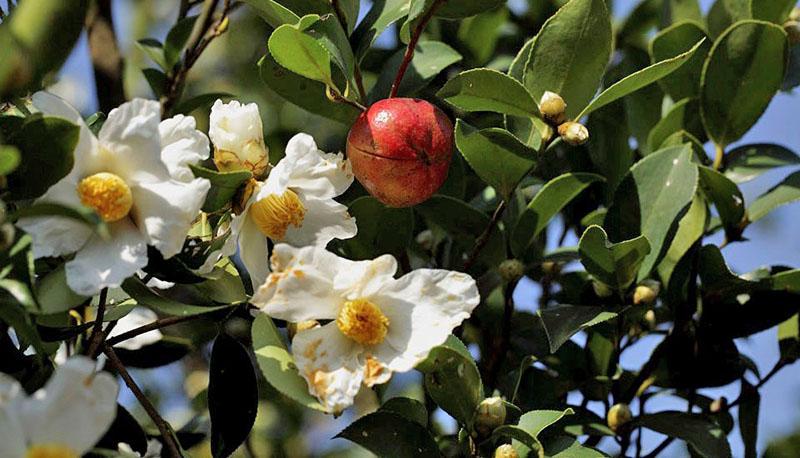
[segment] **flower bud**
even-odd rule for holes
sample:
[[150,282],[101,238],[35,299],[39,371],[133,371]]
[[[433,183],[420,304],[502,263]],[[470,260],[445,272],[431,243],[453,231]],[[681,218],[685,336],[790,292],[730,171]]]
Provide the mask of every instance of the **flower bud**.
[[519,458],[518,454],[511,444],[503,444],[497,447],[493,455],[493,458]]
[[257,105],[253,103],[242,105],[237,101],[232,101],[224,105],[221,100],[217,100],[212,107],[210,117],[209,136],[214,145],[214,162],[219,170],[225,172],[244,170],[250,170],[256,178],[263,177],[268,169],[268,150],[265,145],[263,137],[263,128]]
[[613,294],[613,290],[609,286],[604,283],[597,280],[592,280],[592,286],[594,291],[597,296],[601,298],[605,298],[609,297]]
[[561,265],[556,262],[552,261],[546,261],[541,263],[541,267],[542,271],[545,275],[551,276],[559,274],[561,270]]
[[516,259],[507,259],[500,264],[498,268],[501,278],[506,282],[516,281],[524,275],[525,265],[520,261]]
[[637,286],[634,292],[633,301],[635,305],[652,305],[657,298],[660,291],[660,283],[653,280],[646,280]]
[[558,133],[565,142],[573,146],[578,146],[587,142],[589,138],[589,133],[587,128],[582,124],[575,122],[566,122],[558,126]]
[[800,43],[800,20],[791,20],[786,22],[783,26],[784,30],[787,34],[790,45],[795,45]]
[[620,428],[621,428],[632,420],[632,413],[628,405],[623,403],[613,405],[607,415],[607,424],[614,432],[618,432]]
[[482,436],[488,436],[497,427],[504,424],[506,416],[506,408],[502,399],[498,397],[491,397],[483,400],[477,408],[477,412],[475,422],[475,430]]
[[657,322],[655,311],[651,309],[647,311],[644,315],[643,319],[646,324],[647,325],[649,330],[655,329],[658,323]]
[[709,407],[710,413],[717,413],[727,409],[728,405],[728,400],[724,397],[720,397],[712,402]]
[[567,106],[564,100],[559,94],[549,91],[545,91],[540,101],[539,109],[543,116],[549,121],[557,125],[563,123],[565,120],[565,111]]

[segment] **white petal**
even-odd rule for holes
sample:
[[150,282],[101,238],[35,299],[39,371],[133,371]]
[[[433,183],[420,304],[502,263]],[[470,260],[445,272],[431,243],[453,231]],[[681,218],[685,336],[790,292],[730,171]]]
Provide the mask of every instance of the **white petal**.
[[344,193],[352,183],[354,178],[349,161],[345,160],[342,154],[336,154],[326,153],[318,149],[314,140],[310,135],[300,133],[294,136],[288,143],[286,149],[286,157],[280,161],[276,168],[280,167],[284,161],[289,177],[288,187],[301,191],[303,195],[320,199],[329,199]]
[[65,264],[67,283],[71,289],[81,295],[92,296],[98,293],[102,289],[108,287],[114,288],[119,287],[124,280],[133,275],[147,264],[147,243],[144,237],[129,219],[125,219],[110,225],[111,238],[105,241],[98,236],[93,236],[82,249],[77,252],[75,258]]
[[22,388],[18,382],[10,376],[0,373],[0,457],[9,457],[13,458],[25,456],[26,448],[25,432],[19,417],[19,410],[20,404],[24,397]]
[[83,454],[96,444],[111,424],[116,415],[117,405],[118,384],[110,374],[103,372],[95,373],[95,362],[87,357],[75,356],[57,368],[43,389],[24,401],[20,414],[31,444],[64,444],[79,454]]
[[239,102],[234,100],[226,104],[219,99],[212,105],[209,123],[209,135],[216,148],[239,153],[246,142],[253,141],[263,143],[263,127],[259,112],[258,106],[254,103],[243,105]]
[[358,230],[355,219],[347,212],[347,207],[331,199],[302,199],[306,212],[301,227],[288,226],[283,242],[298,246],[315,245],[324,246],[334,239],[348,239],[354,237]]
[[469,316],[480,300],[476,282],[466,274],[444,270],[418,269],[385,286],[372,300],[379,306],[390,322],[386,340],[374,349],[374,356],[394,372],[404,372],[410,370],[419,362],[426,358],[432,348],[442,344],[453,329]]
[[148,243],[159,250],[166,259],[173,256],[181,251],[184,242],[193,222],[198,215],[210,186],[210,182],[205,179],[195,179],[186,183],[171,179],[160,181],[138,182],[132,189],[134,204],[133,215],[138,227],[147,235]]
[[[38,217],[34,218],[22,218],[15,224],[20,228],[32,236],[34,258],[58,256],[72,253],[80,249],[92,235],[92,229],[87,225],[65,217]],[[67,206],[76,207],[81,205],[77,192],[77,181],[71,176],[67,176],[55,184],[42,196],[36,202],[58,203]]]
[[254,222],[243,213],[234,223],[238,228],[239,235],[238,240],[239,255],[250,277],[254,290],[265,282],[269,273],[269,256],[267,239],[260,231]]
[[334,288],[333,280],[338,271],[347,271],[354,265],[359,264],[339,257],[321,248],[309,247],[298,249],[285,244],[277,244],[273,250],[271,261],[273,270],[263,285],[255,293],[251,302],[273,317],[295,322],[317,319],[335,319],[343,300]]
[[340,333],[335,323],[330,323],[324,326],[315,328],[298,333],[294,338],[292,344],[292,352],[299,371],[308,383],[309,393],[318,398],[320,402],[329,412],[338,413],[351,405],[361,386],[363,378],[363,363],[358,360],[363,348]]
[[[152,311],[144,307],[136,307],[129,313],[119,320],[108,336],[113,337],[134,329],[151,323],[159,317]],[[162,339],[163,335],[158,329],[156,329],[123,341],[115,346],[130,350],[138,350],[144,346],[152,344]]]
[[141,99],[135,99],[111,110],[99,134],[101,160],[96,165],[98,169],[91,173],[103,171],[114,173],[118,175],[131,185],[139,181],[160,181],[170,176],[166,165],[161,158],[161,142],[159,130],[160,108],[158,102]]
[[22,387],[16,379],[4,373],[0,373],[0,406],[4,405],[18,399],[23,393]]
[[178,115],[163,121],[159,124],[161,151],[161,159],[167,166],[172,177],[180,181],[188,182],[194,180],[194,174],[188,166],[196,164],[208,158],[210,153],[208,138],[201,132],[196,129],[195,117]]
[[367,297],[371,297],[384,287],[387,283],[396,281],[393,278],[396,273],[398,267],[396,259],[390,255],[383,255],[372,260],[356,262],[350,262],[350,266],[346,269],[340,269],[334,280],[334,287],[343,296],[350,300]]
[[32,95],[32,103],[39,111],[47,115],[63,118],[79,126],[80,129],[78,142],[73,155],[74,157],[75,168],[80,169],[85,161],[97,152],[97,139],[88,127],[79,112],[72,107],[63,99],[51,93],[40,91]]

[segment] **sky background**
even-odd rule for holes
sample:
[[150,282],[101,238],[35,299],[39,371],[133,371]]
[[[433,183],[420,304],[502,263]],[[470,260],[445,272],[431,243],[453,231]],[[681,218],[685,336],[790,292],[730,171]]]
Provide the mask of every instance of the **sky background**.
[[[800,204],[781,208],[749,227],[746,235],[751,241],[727,246],[723,252],[733,271],[740,273],[751,271],[761,266],[783,264],[800,268],[800,238],[797,234],[800,221]],[[783,370],[762,389],[761,415],[759,421],[759,453],[770,440],[794,431],[800,421],[800,365],[794,365]],[[777,143],[800,152],[800,90],[792,94],[780,93],[774,100],[756,126],[738,143],[733,145],[756,143]],[[86,115],[96,112],[97,106],[87,46],[84,35],[63,69],[62,77],[55,90],[67,97]],[[740,351],[756,361],[762,374],[770,370],[779,357],[776,328],[748,338],[736,340]],[[746,202],[751,202],[759,195],[779,182],[794,170],[786,168],[772,172],[742,186]],[[647,360],[658,339],[647,337],[624,354],[622,366],[628,369],[638,368]],[[130,49],[131,42],[136,38],[127,33],[126,13],[130,0],[115,0],[115,19],[123,50]],[[529,281],[522,283],[514,295],[520,309],[534,310],[539,294],[538,285]],[[738,382],[726,388],[701,391],[708,396],[726,396],[730,401],[738,396]],[[665,408],[682,409],[686,405],[656,398],[648,403],[649,410]],[[742,456],[744,449],[737,429],[729,436],[734,456]],[[615,17],[622,18],[638,2],[618,0],[616,4]],[[668,449],[662,456],[669,457],[686,455],[682,445],[676,444]],[[329,429],[334,434],[348,419],[344,418],[322,428],[321,435]],[[651,433],[645,439],[645,450],[660,442],[661,436]],[[165,375],[181,376],[174,367],[165,369]],[[705,12],[710,8],[712,0],[700,0]],[[554,223],[550,228],[556,239],[561,229]],[[176,8],[177,1],[160,3],[166,8]],[[164,383],[163,389],[177,393],[173,384]],[[721,236],[707,239],[707,243],[721,243]],[[391,45],[392,38],[384,35],[382,43]],[[174,409],[180,409],[181,401],[176,399]],[[513,0],[508,5],[513,8],[519,3]],[[567,243],[578,244],[575,236]],[[166,381],[172,377],[157,377]],[[366,2],[362,2],[362,9],[366,8]]]

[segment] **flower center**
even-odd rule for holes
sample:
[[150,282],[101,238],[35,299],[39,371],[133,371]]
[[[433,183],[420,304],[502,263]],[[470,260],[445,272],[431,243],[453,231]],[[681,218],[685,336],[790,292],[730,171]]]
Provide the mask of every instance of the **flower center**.
[[79,458],[79,454],[75,452],[67,446],[58,444],[44,444],[40,445],[34,445],[29,448],[24,458]]
[[268,237],[276,241],[282,240],[286,233],[287,228],[291,225],[297,227],[301,226],[305,216],[306,210],[296,193],[287,189],[282,195],[272,194],[254,203],[250,208],[250,212],[254,221],[261,232]]
[[113,173],[101,172],[87,177],[80,181],[77,187],[77,192],[83,204],[91,208],[106,222],[115,222],[127,216],[133,206],[133,197],[130,189],[123,179]]
[[389,319],[383,314],[378,306],[366,299],[357,299],[355,300],[346,302],[340,311],[336,320],[337,326],[344,335],[353,340],[363,345],[373,345],[381,343],[384,339],[387,333],[389,324]]

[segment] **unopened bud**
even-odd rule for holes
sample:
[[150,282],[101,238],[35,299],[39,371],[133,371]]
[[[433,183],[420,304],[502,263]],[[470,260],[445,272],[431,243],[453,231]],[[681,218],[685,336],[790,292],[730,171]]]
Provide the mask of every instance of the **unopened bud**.
[[573,146],[578,146],[587,142],[589,138],[589,133],[587,128],[582,124],[575,122],[566,122],[558,126],[558,133],[565,142]]
[[709,407],[710,413],[717,413],[727,409],[728,405],[728,400],[724,397],[720,397],[712,402]]
[[634,292],[633,301],[635,305],[652,305],[657,298],[660,292],[660,286],[659,282],[652,280],[646,280],[637,286]]
[[503,444],[497,447],[493,455],[493,458],[519,458],[518,454],[511,444]]
[[644,321],[650,330],[654,329],[657,325],[657,321],[655,311],[651,309],[646,312],[643,317]]
[[417,235],[415,239],[418,244],[424,249],[428,251],[432,250],[433,246],[434,239],[432,230],[427,229],[422,231]]
[[559,263],[552,261],[546,261],[541,263],[541,268],[543,273],[549,276],[551,276],[559,274],[561,270],[561,266]]
[[790,12],[789,19],[791,21],[800,21],[800,7],[796,7]]
[[794,45],[800,43],[800,21],[796,20],[791,20],[786,22],[783,26],[784,30],[787,34],[790,45]]
[[214,145],[214,163],[220,171],[227,172],[245,170],[251,171],[256,179],[264,176],[269,169],[268,150],[264,142],[262,122],[260,116],[258,106],[254,103],[243,105],[234,100],[226,104],[218,99],[212,107],[210,117],[209,136]]
[[504,261],[500,264],[498,268],[500,275],[504,281],[508,282],[515,281],[522,277],[524,274],[525,269],[525,265],[520,261],[516,259],[509,259]]
[[565,111],[567,106],[563,98],[559,94],[549,91],[545,91],[540,101],[540,111],[545,118],[546,119],[551,122],[558,125],[565,121]]
[[613,405],[607,415],[607,424],[615,433],[621,428],[632,420],[632,413],[628,405],[623,403]]
[[604,283],[597,280],[592,280],[592,286],[594,291],[597,296],[601,298],[605,298],[609,297],[613,294],[613,290],[609,286]]
[[475,421],[475,430],[482,436],[488,436],[496,428],[504,424],[506,417],[506,408],[502,399],[498,397],[491,397],[483,400],[478,406]]

